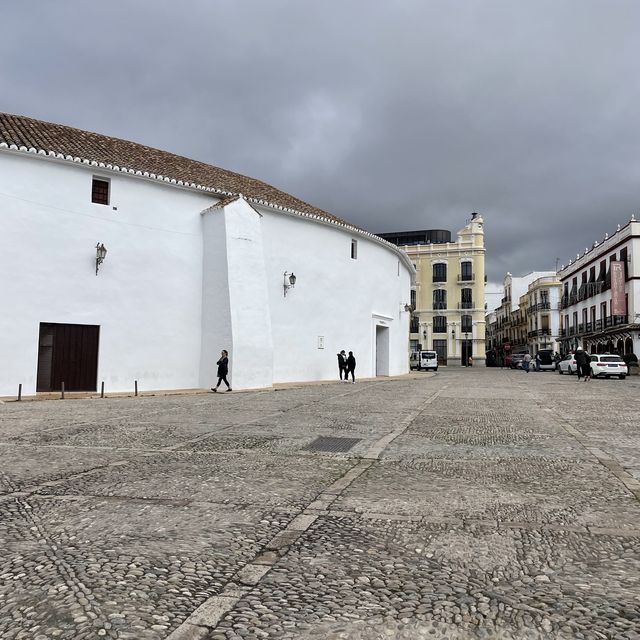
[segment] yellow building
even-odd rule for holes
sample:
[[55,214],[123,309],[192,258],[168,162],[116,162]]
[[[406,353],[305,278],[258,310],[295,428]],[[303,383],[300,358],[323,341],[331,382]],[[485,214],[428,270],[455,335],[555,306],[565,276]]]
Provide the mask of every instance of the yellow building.
[[467,366],[469,356],[473,358],[473,364],[485,364],[485,258],[484,225],[482,217],[475,212],[469,221],[457,234],[457,239],[452,241],[450,231],[433,230],[379,234],[384,238],[402,248],[410,257],[416,268],[416,286],[410,338],[410,350],[425,349],[437,351],[440,364]]

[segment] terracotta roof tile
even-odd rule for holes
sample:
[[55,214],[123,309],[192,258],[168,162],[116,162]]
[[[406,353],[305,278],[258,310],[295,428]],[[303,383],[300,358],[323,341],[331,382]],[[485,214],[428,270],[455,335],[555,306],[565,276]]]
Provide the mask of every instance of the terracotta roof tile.
[[140,144],[66,126],[0,112],[0,143],[56,153],[153,174],[222,191],[226,194],[242,194],[247,198],[309,214],[316,215],[339,223],[350,224],[343,220],[273,187],[265,182],[197,161]]

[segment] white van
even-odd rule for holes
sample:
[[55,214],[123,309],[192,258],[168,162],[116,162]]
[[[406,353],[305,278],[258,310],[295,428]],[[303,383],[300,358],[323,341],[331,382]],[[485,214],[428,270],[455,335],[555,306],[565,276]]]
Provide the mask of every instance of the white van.
[[432,370],[437,371],[438,367],[437,354],[435,351],[418,351],[410,353],[410,368],[420,370]]

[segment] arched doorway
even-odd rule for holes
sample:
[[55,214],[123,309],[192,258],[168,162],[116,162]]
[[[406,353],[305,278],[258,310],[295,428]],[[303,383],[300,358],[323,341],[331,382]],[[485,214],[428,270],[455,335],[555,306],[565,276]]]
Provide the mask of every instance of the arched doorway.
[[624,354],[624,344],[622,339],[621,339],[617,341],[616,348],[616,353],[620,355]]
[[612,353],[613,351],[613,345],[611,341],[609,340],[606,344],[606,348],[605,353]]
[[625,354],[629,354],[633,353],[633,342],[631,338],[627,338],[625,342],[625,348],[624,352]]

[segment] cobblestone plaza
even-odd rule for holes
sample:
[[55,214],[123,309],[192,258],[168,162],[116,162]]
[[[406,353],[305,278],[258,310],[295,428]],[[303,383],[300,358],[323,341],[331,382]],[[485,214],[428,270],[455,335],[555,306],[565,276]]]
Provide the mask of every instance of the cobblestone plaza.
[[350,385],[337,383],[264,392],[12,403],[0,404],[0,639],[97,638],[195,640],[307,638],[640,638],[640,379],[577,381],[575,377],[474,367]]

